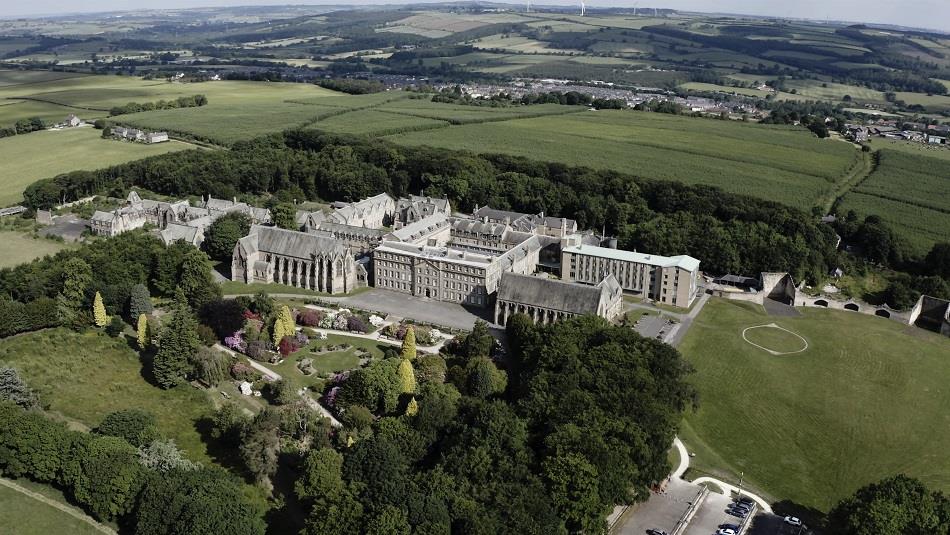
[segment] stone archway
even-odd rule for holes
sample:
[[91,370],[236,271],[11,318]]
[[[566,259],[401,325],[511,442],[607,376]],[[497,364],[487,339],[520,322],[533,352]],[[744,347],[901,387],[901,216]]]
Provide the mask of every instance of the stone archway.
[[816,306],[824,307],[828,308],[828,303],[826,300],[822,299],[817,299],[819,300],[815,300],[813,304]]
[[860,306],[855,303],[848,303],[844,305],[844,309],[852,311],[856,311],[856,312],[860,310]]
[[874,312],[876,316],[889,319],[891,317],[891,313],[888,311],[884,309],[879,309]]

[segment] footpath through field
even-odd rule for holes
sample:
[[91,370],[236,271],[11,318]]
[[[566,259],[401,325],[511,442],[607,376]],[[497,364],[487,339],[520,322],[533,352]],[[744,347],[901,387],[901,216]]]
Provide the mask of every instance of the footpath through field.
[[61,503],[51,499],[36,492],[29,490],[10,480],[4,478],[0,478],[0,484],[17,492],[41,502],[69,515],[81,521],[88,523],[100,532],[112,535],[117,535],[117,532],[107,526],[101,524],[91,517],[73,507]]

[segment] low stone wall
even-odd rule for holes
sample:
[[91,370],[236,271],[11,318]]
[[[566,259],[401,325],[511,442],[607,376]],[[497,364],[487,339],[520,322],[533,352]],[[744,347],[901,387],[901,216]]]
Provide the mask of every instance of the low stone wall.
[[895,310],[886,305],[874,305],[858,300],[850,299],[846,301],[842,301],[826,296],[821,295],[817,296],[809,296],[797,291],[795,297],[794,306],[798,306],[815,307],[851,311],[884,318],[900,322],[904,324],[908,324],[909,313]]

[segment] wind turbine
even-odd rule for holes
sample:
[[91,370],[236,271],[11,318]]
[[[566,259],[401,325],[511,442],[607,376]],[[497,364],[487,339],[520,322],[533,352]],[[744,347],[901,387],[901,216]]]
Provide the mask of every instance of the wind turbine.
[[581,0],[581,6],[580,15],[582,18],[585,14],[586,10],[586,5],[584,0]]
[[531,2],[532,1],[528,0],[526,2],[526,13],[530,13],[531,11]]

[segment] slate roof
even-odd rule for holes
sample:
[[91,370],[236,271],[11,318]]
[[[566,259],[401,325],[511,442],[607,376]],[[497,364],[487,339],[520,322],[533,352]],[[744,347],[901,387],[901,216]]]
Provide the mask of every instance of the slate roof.
[[275,227],[268,227],[253,225],[248,236],[240,239],[239,243],[246,252],[260,251],[290,257],[309,259],[311,255],[324,256],[347,255],[347,249],[343,243],[336,239],[303,232],[282,229]]
[[171,223],[165,229],[160,232],[161,240],[162,238],[164,244],[168,245],[174,242],[181,240],[191,244],[195,244],[195,238],[199,231],[199,227]]
[[497,296],[498,300],[534,306],[545,309],[554,310],[575,314],[597,314],[607,289],[607,295],[615,289],[610,287],[610,279],[613,279],[613,285],[619,286],[612,275],[596,286],[585,285],[508,272],[504,272],[501,277]]
[[390,236],[398,241],[409,242],[416,241],[423,238],[432,233],[444,228],[449,224],[446,215],[442,213],[431,215],[391,232]]

